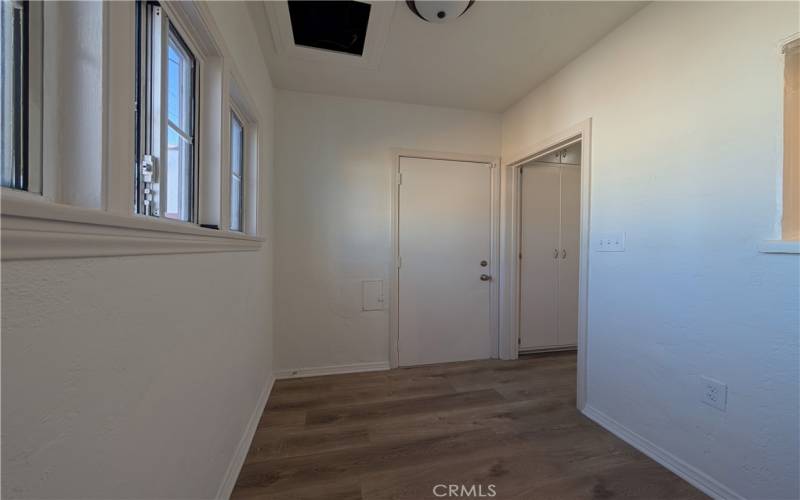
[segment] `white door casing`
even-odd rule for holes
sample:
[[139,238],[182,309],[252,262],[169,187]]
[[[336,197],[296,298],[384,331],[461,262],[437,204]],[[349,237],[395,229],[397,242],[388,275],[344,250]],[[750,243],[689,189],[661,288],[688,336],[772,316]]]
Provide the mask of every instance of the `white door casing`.
[[499,304],[499,325],[498,336],[499,358],[504,359],[514,359],[518,358],[520,319],[519,309],[520,277],[519,270],[521,165],[577,142],[581,142],[580,159],[581,172],[580,185],[580,223],[578,307],[577,372],[577,383],[576,406],[580,411],[586,407],[587,390],[588,327],[589,319],[588,294],[590,261],[589,240],[591,221],[592,119],[588,118],[547,137],[531,137],[528,146],[504,156],[501,170],[500,213],[500,238],[499,242],[500,268],[498,284]]

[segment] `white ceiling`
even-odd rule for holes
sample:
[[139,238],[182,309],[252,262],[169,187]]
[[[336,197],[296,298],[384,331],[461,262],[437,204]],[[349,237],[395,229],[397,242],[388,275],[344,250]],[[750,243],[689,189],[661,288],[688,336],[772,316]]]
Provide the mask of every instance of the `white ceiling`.
[[287,11],[284,1],[272,3],[250,3],[251,11],[273,81],[277,88],[354,97],[369,98],[497,112],[503,111],[623,22],[647,2],[511,2],[478,0],[463,17],[445,24],[426,23],[415,16],[403,2],[395,2],[383,21],[370,28],[381,33],[367,33],[367,43],[372,38],[377,47],[369,56],[369,64],[343,64],[341,56],[320,51],[316,57],[305,57],[286,45],[280,34],[280,9]]

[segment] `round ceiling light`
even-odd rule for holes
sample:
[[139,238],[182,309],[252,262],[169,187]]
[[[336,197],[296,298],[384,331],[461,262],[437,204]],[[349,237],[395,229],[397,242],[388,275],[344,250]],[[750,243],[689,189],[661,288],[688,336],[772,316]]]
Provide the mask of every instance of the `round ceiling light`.
[[412,0],[406,0],[407,5],[412,12],[425,21],[435,23],[442,23],[459,17],[465,13],[473,4],[475,0],[448,0],[440,1],[432,0],[428,1],[420,0],[416,1]]

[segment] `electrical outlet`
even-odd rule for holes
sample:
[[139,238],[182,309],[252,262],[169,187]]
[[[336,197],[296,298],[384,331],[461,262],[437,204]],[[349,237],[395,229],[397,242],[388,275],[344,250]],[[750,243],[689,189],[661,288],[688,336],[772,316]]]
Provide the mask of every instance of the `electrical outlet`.
[[603,233],[595,235],[595,250],[601,252],[625,252],[625,232],[620,233]]
[[726,411],[727,397],[727,385],[719,381],[705,376],[701,376],[701,386],[702,390],[701,401],[722,411]]

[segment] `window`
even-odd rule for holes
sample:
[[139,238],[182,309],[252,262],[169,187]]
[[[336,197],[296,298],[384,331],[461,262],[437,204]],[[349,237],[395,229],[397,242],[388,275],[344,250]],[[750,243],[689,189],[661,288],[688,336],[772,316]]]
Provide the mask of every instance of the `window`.
[[236,231],[243,231],[244,205],[244,141],[244,129],[242,122],[233,110],[231,116],[230,160],[231,167],[230,220],[230,229]]
[[[242,86],[226,84],[241,75],[213,30],[214,19],[201,2],[139,0],[115,3],[2,0],[0,4],[0,193],[2,198],[3,260],[256,250],[260,247],[257,181],[258,110]],[[229,216],[228,136],[231,132],[227,114],[235,108],[237,123],[241,126],[239,155],[235,157],[238,193],[232,231]]]
[[154,3],[143,3],[139,10],[139,48],[138,89],[141,105],[137,107],[137,145],[140,157],[137,172],[137,209],[140,213],[184,221],[196,221],[197,147],[195,138],[196,120],[196,90],[197,60],[175,25],[160,6]]
[[4,187],[34,192],[41,192],[40,168],[41,106],[41,42],[40,38],[41,16],[41,4],[33,2],[11,0],[0,3],[0,71],[2,78],[0,85],[2,120],[0,127],[0,157],[2,161],[0,184]]
[[783,203],[782,240],[800,240],[800,39],[796,39],[784,47],[784,90],[783,103],[784,107],[783,134],[783,160],[784,164],[783,173]]

